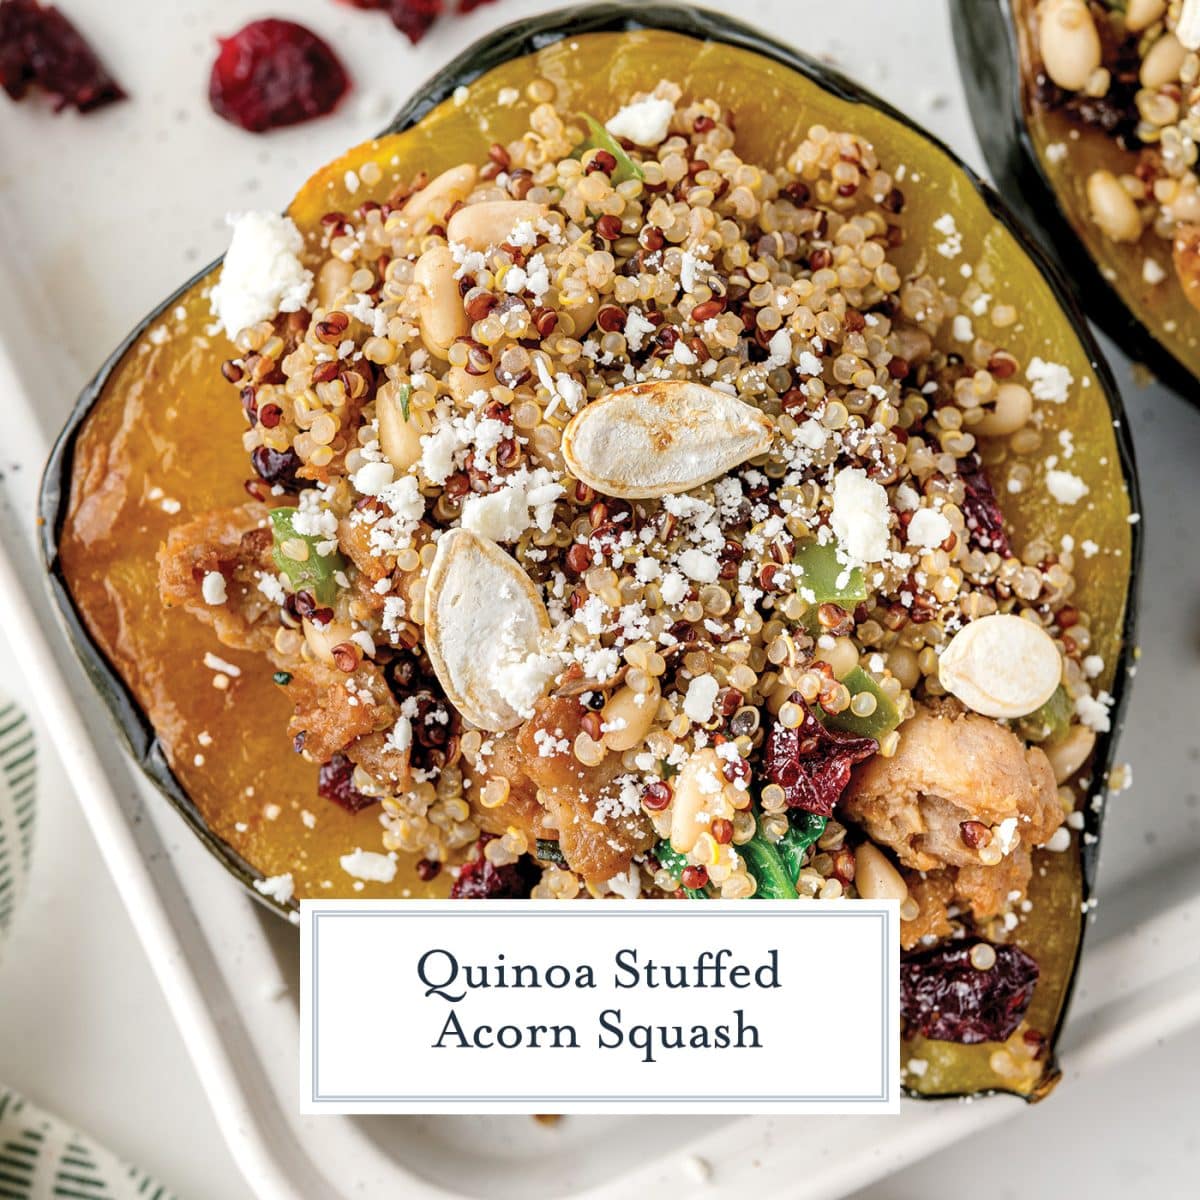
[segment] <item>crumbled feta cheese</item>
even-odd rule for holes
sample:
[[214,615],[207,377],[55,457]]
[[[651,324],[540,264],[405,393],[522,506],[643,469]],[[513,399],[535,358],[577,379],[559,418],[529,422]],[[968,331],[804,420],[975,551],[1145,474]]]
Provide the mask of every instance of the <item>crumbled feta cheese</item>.
[[1072,505],[1076,503],[1090,490],[1080,477],[1072,473],[1058,469],[1051,469],[1046,471],[1046,485],[1052,496],[1061,504]]
[[495,675],[494,684],[496,691],[511,708],[523,717],[528,717],[532,714],[534,703],[545,694],[549,684],[559,672],[559,664],[553,657],[530,653],[522,658],[500,664]]
[[857,564],[880,562],[887,556],[889,541],[889,514],[887,493],[881,485],[869,479],[863,469],[847,467],[838,472],[833,483],[833,506],[830,524],[843,551]]
[[654,334],[655,327],[645,316],[639,308],[633,307],[628,310],[624,330],[624,334],[628,348],[635,353],[640,352],[643,348],[646,336]]
[[717,579],[720,566],[719,560],[715,556],[697,548],[690,548],[677,555],[677,564],[687,577],[697,582],[712,583]]
[[1059,827],[1043,845],[1042,848],[1050,852],[1061,853],[1069,849],[1071,842],[1070,829],[1064,825]]
[[395,472],[391,464],[385,461],[365,462],[351,477],[351,481],[357,491],[364,495],[377,496],[394,481]]
[[255,891],[282,904],[289,902],[294,897],[294,882],[291,872],[255,880],[253,884]]
[[712,714],[712,710],[719,688],[718,680],[712,674],[703,674],[690,681],[683,705],[683,710],[690,720],[697,724],[702,724],[709,720]]
[[227,599],[227,591],[225,578],[220,572],[212,571],[205,574],[201,587],[203,599],[207,605],[216,606],[224,604]]
[[1095,697],[1085,693],[1078,696],[1075,701],[1075,711],[1084,725],[1098,733],[1108,732],[1111,728],[1111,722],[1109,710],[1113,702],[1112,696],[1102,691]]
[[652,557],[646,556],[636,561],[634,569],[636,578],[643,583],[650,582],[662,576],[661,565],[658,560]]
[[952,530],[949,520],[941,513],[930,508],[921,508],[914,511],[907,530],[907,544],[928,548],[940,546],[949,536]]
[[1067,401],[1074,379],[1068,368],[1062,364],[1047,362],[1039,357],[1033,357],[1026,369],[1026,377],[1030,383],[1030,390],[1035,399],[1057,403],[1063,403]]
[[462,506],[461,523],[463,527],[495,542],[511,542],[519,538],[529,525],[528,506],[524,490],[518,487],[506,487],[488,494],[468,496]]
[[810,450],[815,451],[822,449],[828,442],[831,432],[815,418],[809,418],[796,427],[795,439],[798,443]]
[[1142,274],[1143,281],[1152,286],[1162,282],[1167,277],[1167,273],[1157,260],[1148,257],[1143,261]]
[[396,861],[387,855],[356,848],[352,853],[340,856],[339,860],[343,870],[354,878],[370,882],[389,883],[395,878],[397,868]]
[[636,863],[631,863],[626,872],[614,876],[606,881],[609,888],[613,893],[627,900],[635,900],[639,898],[641,893],[641,884],[639,868]]
[[1001,821],[994,830],[997,840],[997,845],[1001,853],[1006,856],[1019,844],[1020,839],[1017,818],[1010,817]]
[[402,754],[410,750],[412,743],[412,730],[411,717],[404,715],[400,715],[386,738],[386,746]]
[[648,147],[658,146],[666,139],[675,107],[672,101],[651,96],[625,105],[606,124],[606,129],[616,137],[625,138],[639,146]]
[[291,219],[269,212],[248,212],[226,218],[233,232],[218,281],[211,291],[211,307],[219,323],[231,339],[243,329],[274,317],[277,313],[298,311],[308,303],[313,283],[312,273],[304,267],[299,257],[304,247],[303,237]]
[[682,602],[687,595],[689,589],[683,575],[675,571],[669,571],[663,578],[660,589],[663,600],[667,605],[676,605]]
[[937,251],[941,256],[951,259],[956,257],[961,253],[962,243],[962,236],[956,225],[954,218],[951,213],[945,213],[933,222],[933,229],[943,235],[943,239],[936,247]]

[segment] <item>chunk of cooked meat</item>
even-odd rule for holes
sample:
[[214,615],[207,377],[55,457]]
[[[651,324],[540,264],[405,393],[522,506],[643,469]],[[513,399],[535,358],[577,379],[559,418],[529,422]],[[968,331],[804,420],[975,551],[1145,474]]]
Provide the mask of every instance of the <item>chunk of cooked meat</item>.
[[1014,898],[1023,897],[1032,876],[1032,858],[1029,848],[1021,844],[994,866],[978,865],[945,868],[924,873],[914,871],[905,873],[909,896],[918,906],[918,914],[910,921],[901,921],[900,945],[905,950],[950,936],[953,930],[949,910],[952,905],[966,905],[977,924],[999,915],[1010,909]]
[[626,871],[635,854],[648,848],[654,838],[639,808],[627,812],[620,802],[618,778],[622,773],[620,754],[610,753],[596,766],[586,767],[574,756],[573,745],[587,711],[576,696],[545,697],[536,703],[533,716],[513,732],[490,738],[491,753],[478,756],[472,765],[476,796],[489,776],[503,777],[510,784],[506,803],[490,810],[476,804],[478,818],[484,830],[502,832],[511,824],[525,832],[527,837],[557,839],[568,866],[589,881],[602,882]]
[[954,896],[954,882],[949,869],[923,874],[916,872],[905,873],[909,896],[918,906],[918,914],[911,920],[901,920],[900,943],[902,949],[907,951],[922,943],[926,938],[937,941],[949,936],[953,929],[947,912]]
[[611,752],[595,766],[585,767],[575,756],[572,748],[587,710],[577,697],[547,697],[537,703],[533,716],[519,729],[517,737],[525,756],[526,772],[538,788],[538,797],[557,829],[560,848],[570,868],[591,882],[602,882],[627,871],[635,854],[648,848],[654,838],[638,802],[631,812],[619,799],[619,777],[623,772],[620,754]]
[[[400,715],[400,709],[381,671],[371,663],[364,661],[352,675],[314,662],[294,670],[287,692],[296,706],[287,731],[314,761],[325,762],[341,752],[381,779],[397,776],[407,780],[407,752],[392,750],[390,754],[384,740]],[[364,741],[376,733],[379,737]]]
[[[260,619],[276,609],[257,587],[262,574],[274,575],[276,571],[272,556],[272,534],[266,525],[268,508],[260,503],[249,503],[238,507],[214,510],[173,528],[158,551],[160,597],[166,607],[180,606],[214,629],[220,642],[233,648],[263,650],[270,648],[277,624]],[[216,572],[224,579],[226,598],[222,604],[208,604],[203,591],[205,577]]]
[[[525,755],[514,733],[493,736],[485,744],[489,752],[479,754],[465,765],[473,781],[471,794],[476,800],[473,809],[484,832],[504,834],[510,826],[521,830],[531,842],[537,838],[554,839],[557,834],[548,814],[537,799],[537,786],[524,771]],[[507,798],[502,804],[488,808],[478,803],[479,794],[489,777],[507,779],[509,787]]]
[[999,915],[1011,906],[1011,897],[1024,895],[1032,875],[1032,856],[1029,847],[1022,842],[995,866],[971,865],[958,868],[955,875],[955,899],[970,907],[977,923]]
[[945,702],[918,706],[917,713],[900,728],[900,745],[892,758],[875,757],[856,770],[842,801],[841,814],[864,827],[873,841],[892,848],[903,866],[927,872],[945,866],[980,867],[999,849],[1012,853],[1018,842],[1026,848],[1043,844],[1064,820],[1049,760],[1039,748],[1027,748],[1014,733],[993,721]]

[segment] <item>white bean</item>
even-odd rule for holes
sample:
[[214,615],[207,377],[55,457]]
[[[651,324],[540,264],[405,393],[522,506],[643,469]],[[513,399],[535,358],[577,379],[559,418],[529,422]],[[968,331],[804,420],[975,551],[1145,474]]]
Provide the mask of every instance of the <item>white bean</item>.
[[1059,741],[1043,748],[1054,772],[1056,783],[1064,784],[1083,766],[1091,753],[1096,741],[1096,733],[1084,725],[1076,725]]
[[[693,754],[673,782],[670,843],[673,849],[684,855],[692,850],[701,833],[710,827],[712,816],[732,816],[733,809],[724,795],[722,764],[713,748],[705,748]],[[714,778],[723,786],[717,791],[706,790]],[[710,819],[706,821],[696,819],[707,813]]]
[[1070,91],[1083,90],[1092,74],[1101,64],[1102,54],[1100,38],[1085,0],[1044,0],[1039,13],[1039,43],[1042,59],[1048,75],[1060,87]]
[[902,903],[908,898],[908,888],[903,878],[887,857],[872,843],[864,842],[855,850],[855,885],[860,897],[867,899],[896,899]]
[[472,164],[462,164],[444,172],[435,178],[425,187],[412,195],[403,207],[403,215],[410,224],[415,224],[421,217],[428,217],[434,221],[441,221],[456,203],[466,198],[473,188],[477,178],[477,168]]
[[623,686],[615,691],[602,710],[602,722],[606,729],[602,740],[609,750],[621,752],[639,747],[652,727],[659,705],[660,691],[656,683],[648,692],[640,693],[628,686]]
[[1143,227],[1141,216],[1135,203],[1116,175],[1106,170],[1096,170],[1088,177],[1086,188],[1087,196],[1092,216],[1096,224],[1107,237],[1116,242],[1136,242],[1141,236]]
[[506,242],[518,224],[526,222],[536,226],[537,222],[547,216],[548,206],[527,201],[485,201],[468,205],[455,212],[447,224],[447,240],[452,243],[460,243],[474,250],[483,251]]
[[414,282],[421,288],[418,309],[422,338],[427,349],[436,357],[446,360],[450,345],[458,338],[467,335],[469,324],[455,276],[458,266],[448,245],[437,245],[425,251],[414,266]]
[[1128,0],[1124,21],[1126,30],[1133,33],[1139,33],[1162,18],[1167,10],[1167,0]]
[[1186,49],[1174,34],[1167,33],[1156,41],[1144,57],[1139,74],[1139,80],[1144,88],[1157,89],[1167,84],[1175,82],[1179,79],[1181,69],[1188,54]]
[[993,407],[985,412],[981,420],[971,427],[972,431],[982,436],[1005,436],[1015,432],[1026,424],[1032,415],[1033,402],[1031,394],[1024,386],[1014,383],[1003,383],[998,387]]

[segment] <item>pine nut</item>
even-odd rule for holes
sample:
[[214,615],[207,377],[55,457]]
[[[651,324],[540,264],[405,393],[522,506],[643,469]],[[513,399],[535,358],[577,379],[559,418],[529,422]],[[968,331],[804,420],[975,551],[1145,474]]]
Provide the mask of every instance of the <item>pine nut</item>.
[[908,898],[908,888],[903,878],[887,857],[872,843],[864,842],[855,850],[855,873],[854,880],[859,896],[866,899],[896,899],[902,903]]
[[436,222],[443,220],[454,204],[466,198],[474,186],[477,178],[477,168],[472,164],[462,164],[444,172],[431,181],[427,186],[410,197],[403,209],[403,214],[410,224],[414,224],[424,216]]
[[1093,219],[1104,234],[1112,240],[1119,242],[1136,242],[1142,234],[1142,221],[1135,202],[1113,173],[1106,170],[1097,170],[1089,176],[1086,187],[1089,205]]

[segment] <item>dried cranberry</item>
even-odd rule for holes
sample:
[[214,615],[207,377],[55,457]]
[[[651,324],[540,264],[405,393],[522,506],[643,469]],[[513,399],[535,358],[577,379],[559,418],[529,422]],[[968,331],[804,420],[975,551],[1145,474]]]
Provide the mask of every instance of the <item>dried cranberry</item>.
[[[342,0],[354,7],[386,11],[397,29],[404,33],[415,46],[445,9],[445,0]],[[486,0],[459,0],[458,12],[469,12]]]
[[290,21],[270,18],[252,22],[231,37],[219,39],[220,50],[210,76],[209,99],[213,110],[223,118],[253,133],[306,121],[327,114],[335,108],[350,86],[349,76],[329,45],[303,26]]
[[977,454],[960,461],[959,471],[965,490],[962,507],[970,543],[985,552],[995,552],[1005,559],[1011,555],[1011,548],[1003,522],[1003,517],[989,478]]
[[777,722],[768,735],[765,758],[765,771],[770,780],[784,789],[788,806],[826,817],[830,816],[849,781],[852,767],[873,755],[880,748],[877,740],[826,728],[817,719],[798,693],[792,693],[791,702],[801,707],[804,715],[800,725],[792,730]]
[[252,467],[267,484],[281,486],[290,491],[298,491],[310,484],[299,479],[297,473],[302,464],[294,450],[277,451],[265,446],[259,446],[251,454]]
[[126,94],[100,61],[70,20],[57,8],[41,5],[35,0],[0,0],[0,84],[13,100],[21,100],[30,84],[37,85],[56,97],[55,112],[70,106],[85,112],[124,98]]
[[902,1016],[910,1033],[918,1033],[929,1038],[966,1044],[1005,1040],[1016,1030],[1029,1005],[1039,973],[1037,962],[1018,946],[994,945],[995,961],[991,968],[982,970],[972,964],[970,954],[977,940],[946,943],[908,958],[901,963],[901,994]]
[[318,795],[334,802],[351,813],[355,813],[375,803],[375,799],[360,792],[353,784],[354,764],[342,754],[335,754],[330,761],[321,765],[318,778]]
[[541,876],[541,870],[531,857],[523,856],[514,863],[497,867],[487,859],[483,851],[488,841],[492,840],[492,835],[484,835],[476,844],[473,857],[461,867],[458,877],[452,886],[450,896],[455,899],[493,899],[528,898]]

